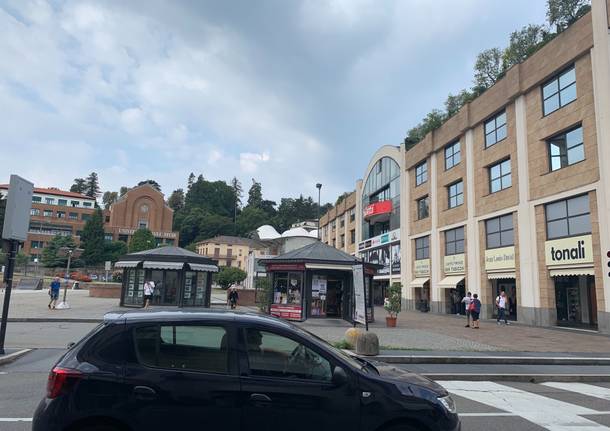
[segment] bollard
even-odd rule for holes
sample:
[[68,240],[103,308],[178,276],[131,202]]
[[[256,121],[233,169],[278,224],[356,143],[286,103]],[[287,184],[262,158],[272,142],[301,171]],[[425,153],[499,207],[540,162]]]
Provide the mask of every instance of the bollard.
[[376,334],[371,332],[364,332],[357,338],[356,349],[356,353],[360,355],[371,356],[375,356],[379,354],[379,340]]

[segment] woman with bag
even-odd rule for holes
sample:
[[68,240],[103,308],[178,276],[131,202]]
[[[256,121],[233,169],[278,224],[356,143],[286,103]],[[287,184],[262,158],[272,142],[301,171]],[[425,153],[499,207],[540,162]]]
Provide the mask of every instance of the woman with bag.
[[475,293],[471,302],[469,306],[472,319],[472,328],[475,329],[479,329],[479,318],[481,307],[481,303],[479,299],[478,298],[478,294]]

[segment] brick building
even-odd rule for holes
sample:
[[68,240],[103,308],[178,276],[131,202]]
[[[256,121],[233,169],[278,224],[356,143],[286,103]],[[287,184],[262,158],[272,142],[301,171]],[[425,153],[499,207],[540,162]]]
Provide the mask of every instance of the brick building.
[[320,235],[321,241],[345,252],[354,255],[356,251],[356,192],[352,192],[347,196],[337,205],[332,208],[324,215],[320,219]]

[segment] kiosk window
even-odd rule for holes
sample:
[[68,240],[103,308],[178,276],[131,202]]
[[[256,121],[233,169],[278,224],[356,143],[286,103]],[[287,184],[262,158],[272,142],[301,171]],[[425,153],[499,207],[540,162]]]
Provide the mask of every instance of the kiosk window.
[[255,329],[245,329],[248,360],[251,375],[256,376],[274,377],[304,380],[315,380],[330,381],[332,374],[331,364],[326,359],[307,347],[291,339],[272,333]]
[[287,304],[300,305],[301,303],[302,287],[302,273],[285,273],[279,272],[274,274],[274,304]]
[[162,325],[136,328],[135,333],[136,346],[139,360],[142,364],[155,367],[171,369],[190,370],[219,373],[226,373],[228,369],[228,359],[227,336],[225,329],[221,327],[211,326],[179,325]]

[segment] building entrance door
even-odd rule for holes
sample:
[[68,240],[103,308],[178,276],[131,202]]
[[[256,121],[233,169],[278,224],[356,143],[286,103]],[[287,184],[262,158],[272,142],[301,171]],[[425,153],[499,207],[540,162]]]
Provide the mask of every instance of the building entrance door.
[[343,285],[342,281],[338,280],[328,280],[327,286],[326,309],[326,317],[342,318],[342,307]]
[[450,289],[446,289],[445,294],[445,298],[447,306],[446,310],[447,314],[460,314],[465,315],[465,305],[461,302],[466,293],[466,290],[464,281],[462,281],[456,285],[456,288]]
[[568,276],[568,277],[555,277],[555,291],[557,318],[557,325],[562,326],[569,326],[593,328],[597,326],[597,322],[595,308],[595,298],[594,281],[588,279],[593,276]]
[[517,306],[516,283],[515,279],[503,279],[501,280],[492,280],[493,300],[493,317],[496,318],[498,312],[495,303],[495,299],[499,296],[501,291],[505,292],[507,298],[506,313],[507,320],[517,320]]

